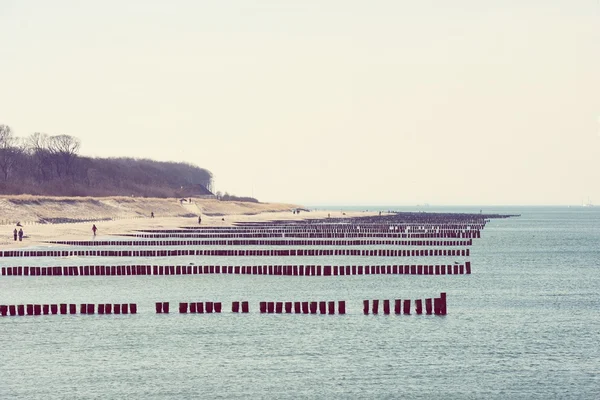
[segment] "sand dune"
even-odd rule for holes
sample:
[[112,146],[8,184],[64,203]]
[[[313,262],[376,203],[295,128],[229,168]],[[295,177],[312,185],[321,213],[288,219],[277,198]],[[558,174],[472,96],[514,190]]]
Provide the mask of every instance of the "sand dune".
[[[224,202],[212,199],[192,199],[192,203],[181,203],[176,199],[136,198],[117,197],[107,198],[67,198],[24,196],[5,196],[0,199],[0,249],[8,249],[39,245],[51,240],[91,240],[93,237],[91,229],[93,222],[98,228],[97,239],[107,238],[117,234],[130,233],[139,229],[172,229],[184,226],[197,226],[198,209],[202,211],[202,225],[217,226],[229,225],[238,221],[264,221],[276,219],[299,220],[309,218],[326,218],[329,213],[333,217],[341,216],[341,212],[316,211],[293,214],[290,210],[300,207],[296,205],[275,203],[258,203]],[[23,242],[14,242],[12,234],[16,221],[21,221],[25,236]],[[60,223],[39,223],[46,221],[57,221],[62,219],[82,222]],[[367,214],[361,212],[346,213],[350,216]],[[155,213],[155,218],[150,218],[151,211]]]
[[5,196],[0,198],[0,224],[11,225],[19,221],[23,224],[58,222],[75,222],[79,220],[93,220],[114,219],[148,217],[152,211],[158,217],[176,217],[196,215],[200,214],[207,215],[252,214],[266,212],[287,211],[299,206],[288,204],[264,203],[227,202],[214,199],[191,199],[192,201],[181,202],[177,199],[145,198],[134,197],[78,198],[30,196]]

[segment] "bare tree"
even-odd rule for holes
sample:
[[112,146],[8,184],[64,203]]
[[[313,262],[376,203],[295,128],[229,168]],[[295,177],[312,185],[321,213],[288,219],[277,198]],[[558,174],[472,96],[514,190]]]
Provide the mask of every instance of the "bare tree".
[[26,141],[28,149],[31,154],[35,159],[38,178],[39,181],[48,181],[52,176],[51,164],[52,156],[49,143],[50,142],[49,135],[37,132],[29,136]]
[[6,125],[0,125],[0,169],[3,173],[4,181],[8,181],[10,174],[17,162],[19,156],[22,151],[21,147],[19,145],[19,140],[14,136],[11,128]]
[[56,168],[57,175],[61,178],[61,170],[64,170],[64,174],[67,176],[71,175],[71,171],[73,164],[76,159],[81,143],[78,138],[68,135],[58,135],[49,137],[49,150],[53,157],[52,158]]

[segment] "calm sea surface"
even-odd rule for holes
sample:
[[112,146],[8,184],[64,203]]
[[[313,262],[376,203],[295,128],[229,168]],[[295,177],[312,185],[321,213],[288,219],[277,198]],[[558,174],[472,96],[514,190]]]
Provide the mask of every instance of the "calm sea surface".
[[[0,399],[190,399],[309,398],[344,399],[354,398],[469,399],[600,399],[600,208],[497,207],[482,211],[518,214],[522,217],[491,221],[471,248],[472,275],[429,276],[385,275],[313,277],[229,275],[77,277],[0,277],[0,304],[55,303],[138,303],[138,315],[0,317]],[[436,263],[435,258],[409,259],[344,257],[218,258],[179,257],[175,258],[128,259],[0,259],[0,265],[201,264],[219,265],[284,264],[375,265],[379,264]],[[448,292],[447,316],[362,315],[362,299],[424,298],[438,296],[440,292]],[[315,301],[346,300],[348,315],[259,315],[258,301]],[[223,314],[177,314],[177,302],[222,301]],[[230,314],[230,302],[248,299],[250,314]],[[156,301],[171,301],[170,315],[156,315],[153,308]],[[480,212],[478,208],[428,208],[422,211]],[[447,257],[436,261],[448,263],[465,259]]]

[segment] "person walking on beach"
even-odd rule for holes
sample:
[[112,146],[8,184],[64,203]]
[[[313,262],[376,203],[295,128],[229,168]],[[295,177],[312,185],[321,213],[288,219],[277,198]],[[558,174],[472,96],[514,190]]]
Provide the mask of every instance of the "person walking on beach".
[[20,228],[18,233],[19,241],[22,241],[23,236],[23,232],[22,228]]
[[16,228],[15,228],[13,233],[14,235],[14,241],[17,241],[18,232]]
[[201,216],[198,216],[198,223],[200,226],[201,222]]
[[93,231],[93,235],[96,236],[96,234],[97,228],[95,224],[93,224],[92,231]]
[[154,218],[154,212],[151,212],[151,213],[150,217],[153,218]]

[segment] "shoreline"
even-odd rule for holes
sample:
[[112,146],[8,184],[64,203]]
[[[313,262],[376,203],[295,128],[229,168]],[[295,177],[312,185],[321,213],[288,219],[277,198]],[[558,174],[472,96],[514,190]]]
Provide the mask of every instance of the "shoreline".
[[[0,237],[0,250],[10,250],[36,246],[56,247],[61,245],[46,243],[47,241],[62,240],[93,240],[92,225],[96,224],[98,230],[96,240],[109,240],[121,234],[134,233],[138,230],[149,229],[176,229],[183,226],[199,226],[197,217],[144,217],[142,218],[118,219],[112,220],[54,224],[41,224],[23,225],[24,237],[22,242],[13,240],[12,232],[16,225],[0,225],[1,231],[4,233]],[[230,214],[215,216],[202,215],[202,221],[200,226],[231,226],[237,222],[264,222],[274,220],[282,220],[299,221],[309,219],[324,219],[331,215],[331,217],[353,217],[373,215],[378,213],[359,211],[354,212],[312,211],[295,214],[290,211],[264,211],[256,214]]]
[[[87,240],[94,237],[91,230],[93,223],[98,227],[97,238],[127,233],[140,229],[167,229],[185,225],[197,225],[197,218],[202,215],[202,225],[221,225],[252,218],[252,220],[266,220],[283,217],[288,214],[294,216],[290,210],[302,207],[297,205],[278,203],[260,203],[229,201],[222,201],[212,198],[190,198],[182,199],[170,198],[114,197],[63,197],[20,195],[0,195],[0,249],[16,249],[32,246],[45,245],[44,241],[55,240]],[[22,242],[13,240],[13,230],[18,227],[16,222],[20,222],[24,235]],[[303,217],[311,213],[300,213]],[[150,217],[153,212],[155,218]]]

